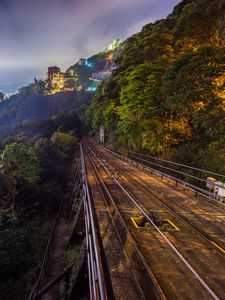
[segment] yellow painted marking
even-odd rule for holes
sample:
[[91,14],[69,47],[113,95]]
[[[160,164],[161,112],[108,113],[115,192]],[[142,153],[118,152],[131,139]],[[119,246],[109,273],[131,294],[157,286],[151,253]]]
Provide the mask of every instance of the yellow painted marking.
[[143,227],[138,226],[136,221],[140,220],[142,218],[140,217],[132,217],[130,218],[136,228],[145,228]]
[[173,222],[168,219],[163,219],[166,220],[176,231],[180,231],[180,230]]
[[215,246],[221,251],[224,253],[225,253],[225,250],[219,246],[219,245],[214,242],[211,241],[211,243]]
[[[136,228],[145,228],[145,225],[144,227],[138,226],[138,223],[137,222],[143,218],[141,217],[132,217],[130,218]],[[168,219],[162,219],[167,222],[171,225],[174,230],[179,231],[181,230],[173,223],[173,222]]]

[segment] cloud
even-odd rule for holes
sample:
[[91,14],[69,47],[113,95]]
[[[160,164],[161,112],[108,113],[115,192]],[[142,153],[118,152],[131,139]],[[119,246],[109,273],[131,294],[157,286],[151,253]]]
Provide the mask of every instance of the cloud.
[[128,28],[126,32],[127,36],[131,36],[131,35],[136,33],[140,31],[141,31],[142,27],[147,24],[150,23],[152,23],[157,20],[153,19],[154,18],[147,18],[143,20],[142,20],[135,24],[134,24]]
[[[0,0],[0,80],[5,77],[3,72],[11,72],[19,70],[37,70],[39,77],[44,75],[48,66],[53,65],[58,65],[64,69],[77,61],[79,57],[87,57],[103,49],[114,39],[118,37],[124,38],[138,30],[145,23],[155,18],[151,13],[152,7],[164,4],[164,0],[52,0]],[[173,0],[167,0],[170,2],[179,1]]]

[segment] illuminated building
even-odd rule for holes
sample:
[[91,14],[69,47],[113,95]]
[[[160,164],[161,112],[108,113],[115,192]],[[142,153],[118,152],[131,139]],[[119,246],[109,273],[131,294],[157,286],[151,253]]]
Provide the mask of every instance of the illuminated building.
[[98,87],[98,83],[96,81],[92,80],[90,84],[86,89],[86,91],[91,92],[95,92],[96,91]]
[[115,64],[114,60],[117,56],[117,53],[109,53],[111,54],[107,55],[104,68],[102,71],[96,73],[92,73],[90,80],[92,80],[99,84],[103,81],[110,77],[111,76],[113,71],[117,69],[117,65]]
[[60,68],[59,68],[56,66],[51,66],[53,67],[48,67],[47,78],[49,81],[52,81],[55,76],[60,73]]
[[54,93],[62,91],[64,88],[64,84],[65,74],[61,72],[60,68],[56,67],[58,66],[53,66],[48,68],[47,77],[47,79],[51,85],[52,86],[51,93]]
[[[72,68],[66,71],[68,72],[66,73],[61,72],[60,68],[59,68],[55,66],[48,68],[47,77],[47,79],[51,87],[50,91],[47,93],[52,94],[63,91],[71,91],[75,89],[74,86],[74,84],[78,79],[76,72]],[[73,81],[73,84],[71,84],[71,81]]]
[[88,61],[90,60],[84,58],[80,58],[78,62],[78,65],[84,66],[90,68],[94,67],[93,66],[92,62]]
[[65,79],[64,73],[60,72],[58,73],[53,75],[53,77],[51,81],[51,83],[56,93],[57,90],[58,91],[62,91],[64,88],[64,77]]

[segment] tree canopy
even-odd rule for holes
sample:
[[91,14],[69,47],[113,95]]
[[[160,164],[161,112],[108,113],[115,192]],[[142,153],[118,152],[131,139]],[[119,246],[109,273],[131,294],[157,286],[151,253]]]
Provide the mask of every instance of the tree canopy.
[[7,192],[7,193],[15,195],[18,186],[25,182],[29,184],[33,184],[37,182],[39,177],[40,168],[38,160],[35,153],[34,149],[33,149],[22,144],[12,143],[13,144],[6,145],[0,156],[0,171],[1,183],[3,187]]
[[225,8],[225,2],[221,0],[201,0],[197,1],[187,0],[178,4],[167,18],[145,25],[140,32],[127,39],[122,45],[122,52],[117,61],[118,68],[108,80],[102,83],[86,114],[87,118],[96,131],[101,125],[106,128],[108,140],[119,147],[127,147],[132,150],[148,151],[153,154],[176,158],[188,159],[185,153],[190,153],[192,148],[196,155],[196,161],[204,165],[203,160],[199,159],[203,150],[205,159],[212,154],[212,149],[221,144],[225,135],[224,115],[225,83],[225,41],[223,12]]

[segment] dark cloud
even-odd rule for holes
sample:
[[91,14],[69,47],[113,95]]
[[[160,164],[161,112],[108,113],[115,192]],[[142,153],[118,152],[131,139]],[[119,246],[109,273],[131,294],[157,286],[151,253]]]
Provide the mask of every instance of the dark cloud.
[[30,70],[36,70],[34,76],[43,77],[48,66],[53,64],[58,65],[63,69],[72,64],[80,57],[92,55],[105,47],[114,39],[118,37],[124,38],[138,30],[146,23],[166,16],[180,0],[66,0],[0,0],[0,88],[1,90],[10,77],[12,82],[26,81],[32,78]]

